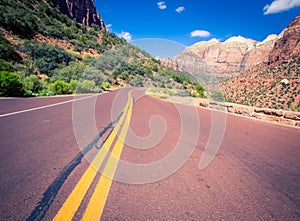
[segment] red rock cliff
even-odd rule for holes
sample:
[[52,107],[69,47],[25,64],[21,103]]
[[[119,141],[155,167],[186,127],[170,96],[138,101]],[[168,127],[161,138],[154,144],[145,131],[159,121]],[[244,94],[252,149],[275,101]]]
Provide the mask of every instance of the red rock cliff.
[[296,57],[300,56],[300,15],[298,15],[289,25],[283,32],[282,34],[282,38],[281,38],[276,41],[273,49],[269,56],[269,63],[277,62],[281,62]]
[[106,30],[105,25],[102,19],[98,13],[97,14],[96,8],[94,4],[94,0],[51,0],[52,2],[60,7],[61,12],[67,15],[71,18],[74,19],[74,18],[80,23],[90,26],[93,24],[95,24],[100,26],[102,30]]

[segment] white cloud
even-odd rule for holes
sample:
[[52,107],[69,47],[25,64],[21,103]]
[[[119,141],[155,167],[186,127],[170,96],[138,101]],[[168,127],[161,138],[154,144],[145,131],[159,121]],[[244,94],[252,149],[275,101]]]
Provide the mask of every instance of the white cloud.
[[273,14],[285,11],[287,11],[295,7],[300,6],[300,0],[275,0],[269,5],[268,3],[263,9],[265,15],[269,14]]
[[210,32],[203,30],[196,30],[190,33],[191,38],[192,37],[209,37],[211,35]]
[[119,35],[118,33],[118,37],[123,38],[127,41],[128,41],[128,42],[132,40],[132,35],[128,32],[126,32],[122,31]]
[[112,24],[108,24],[106,25],[105,25],[108,31],[112,31]]
[[161,1],[157,3],[157,6],[162,10],[166,9],[167,7],[164,1]]
[[179,7],[175,10],[177,13],[180,13],[184,11],[185,9],[185,7],[181,6]]

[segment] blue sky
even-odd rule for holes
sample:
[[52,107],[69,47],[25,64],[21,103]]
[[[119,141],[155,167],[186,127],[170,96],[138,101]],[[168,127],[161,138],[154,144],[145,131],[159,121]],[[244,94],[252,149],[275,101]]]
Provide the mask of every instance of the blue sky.
[[130,0],[126,1],[116,0],[95,0],[96,7],[110,31],[122,36],[133,43],[138,42],[146,38],[167,40],[178,43],[178,45],[189,46],[197,42],[216,38],[221,41],[223,41],[232,36],[240,35],[260,41],[264,40],[269,34],[279,34],[300,12],[300,0],[231,0],[225,1],[209,0],[205,1],[199,0]]

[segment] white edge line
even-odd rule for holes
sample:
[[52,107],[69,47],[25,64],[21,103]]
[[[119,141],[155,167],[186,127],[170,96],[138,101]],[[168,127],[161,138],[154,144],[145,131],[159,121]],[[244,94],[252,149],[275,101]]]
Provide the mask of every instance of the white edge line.
[[68,103],[77,101],[85,99],[91,98],[95,96],[96,96],[100,95],[98,94],[90,96],[89,96],[77,99],[74,99],[62,102],[51,104],[39,107],[32,108],[24,110],[8,113],[0,115],[0,118],[4,117],[18,114],[32,111],[42,109],[51,107],[60,105]]

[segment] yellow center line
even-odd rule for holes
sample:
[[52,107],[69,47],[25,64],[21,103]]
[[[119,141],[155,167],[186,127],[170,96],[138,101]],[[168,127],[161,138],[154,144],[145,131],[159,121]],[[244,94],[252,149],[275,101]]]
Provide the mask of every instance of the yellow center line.
[[101,217],[108,195],[117,167],[122,151],[124,145],[124,141],[126,137],[128,130],[132,113],[132,103],[131,101],[126,119],[122,128],[120,135],[117,140],[110,157],[102,174],[99,179],[99,181],[89,202],[85,212],[82,218],[83,221],[99,221]]
[[54,221],[63,220],[71,220],[78,209],[82,201],[97,173],[105,158],[122,124],[127,114],[126,112],[132,103],[131,96],[129,92],[128,99],[127,103],[119,120],[111,133],[103,145],[104,146],[100,149],[90,165],[75,187],[62,206],[56,215],[53,219]]

